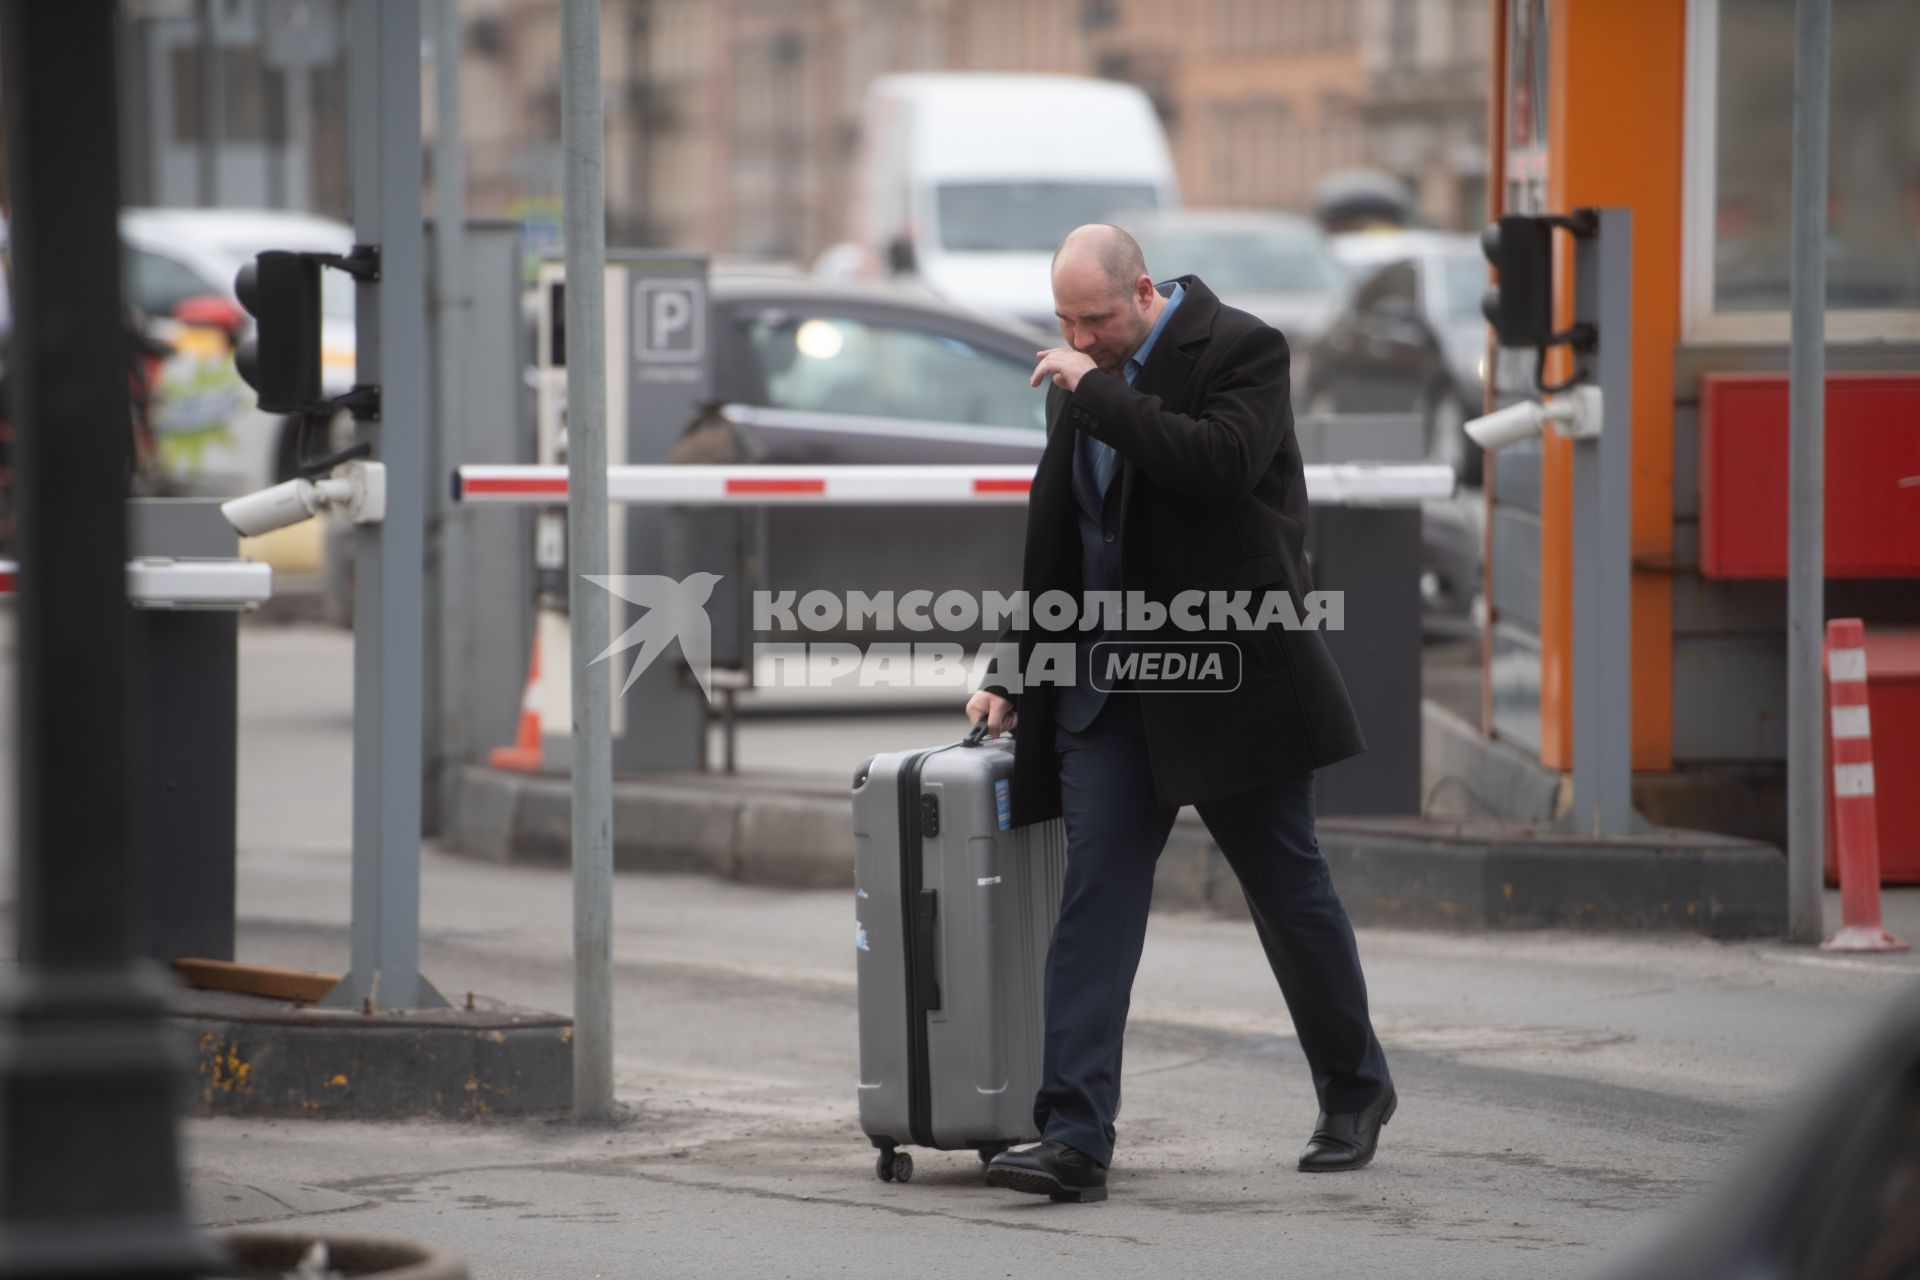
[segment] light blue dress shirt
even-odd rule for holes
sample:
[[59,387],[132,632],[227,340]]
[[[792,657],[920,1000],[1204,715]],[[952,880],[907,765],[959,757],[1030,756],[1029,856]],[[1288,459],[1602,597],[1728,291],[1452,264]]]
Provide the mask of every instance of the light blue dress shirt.
[[[1165,307],[1144,341],[1124,365],[1123,374],[1129,386],[1134,384],[1139,373],[1150,356],[1159,338],[1184,296],[1184,286],[1174,281]],[[1083,437],[1086,443],[1089,460],[1099,493],[1104,498],[1116,468],[1117,456],[1110,444],[1088,437]]]

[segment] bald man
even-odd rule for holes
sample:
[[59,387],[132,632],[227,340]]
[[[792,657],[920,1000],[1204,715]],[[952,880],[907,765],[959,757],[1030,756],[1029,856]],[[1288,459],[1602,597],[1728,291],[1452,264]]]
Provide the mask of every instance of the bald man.
[[[991,680],[966,705],[996,735],[1018,724],[1011,799],[1015,826],[1064,815],[1069,857],[1062,906],[1047,959],[1043,1077],[1034,1112],[1042,1143],[994,1157],[988,1179],[997,1186],[1075,1201],[1104,1200],[1116,1139],[1125,1015],[1145,936],[1155,864],[1181,805],[1194,805],[1238,878],[1312,1075],[1320,1114],[1296,1167],[1312,1173],[1359,1169],[1370,1161],[1397,1100],[1371,1021],[1354,936],[1314,840],[1313,771],[1365,749],[1341,679],[1319,630],[1227,625],[1206,612],[1201,632],[1132,617],[1075,633],[1070,682]],[[1062,590],[1087,603],[1115,591],[1166,607],[1182,592],[1218,592],[1259,604],[1275,594],[1301,618],[1312,585],[1303,549],[1309,505],[1290,411],[1287,340],[1253,316],[1226,306],[1195,276],[1154,283],[1135,240],[1116,226],[1076,228],[1057,249],[1051,280],[1064,346],[1039,352],[1031,384],[1047,387],[1048,440],[1031,489],[1022,581],[1029,600]],[[1032,628],[1008,632],[1026,673],[1037,642],[1063,639]],[[1191,663],[1125,661],[1152,652],[1189,654]],[[1227,661],[1194,677],[1209,654]]]

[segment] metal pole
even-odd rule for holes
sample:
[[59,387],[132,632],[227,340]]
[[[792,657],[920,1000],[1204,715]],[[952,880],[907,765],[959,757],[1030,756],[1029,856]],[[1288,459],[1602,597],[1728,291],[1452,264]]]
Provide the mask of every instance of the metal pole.
[[600,0],[564,0],[562,15],[563,120],[567,354],[568,530],[573,720],[572,789],[572,852],[575,940],[574,1017],[574,1115],[581,1121],[605,1121],[612,1116],[610,908],[612,887],[611,746],[611,669],[593,660],[609,639],[609,594],[585,580],[609,572],[604,294],[605,258],[603,147],[599,50]]
[[351,968],[323,1004],[402,1009],[445,1006],[445,1000],[419,973],[425,460],[426,454],[424,249],[421,211],[420,0],[354,0],[351,15],[350,161],[356,240],[382,248],[379,284],[360,288],[356,318],[357,381],[382,386],[380,420],[357,420],[357,439],[371,444],[388,473],[385,522],[357,527],[354,546],[355,613],[354,813]]
[[277,82],[268,52],[270,35],[269,27],[273,19],[270,0],[256,0],[253,17],[259,91],[264,117],[261,123],[263,157],[266,167],[266,206],[273,208],[288,208],[287,187],[287,156],[285,94],[286,79],[283,73]]
[[424,489],[428,523],[426,546],[428,585],[435,605],[427,617],[428,651],[436,655],[440,670],[427,687],[427,747],[423,764],[424,807],[430,831],[445,826],[443,775],[454,724],[462,723],[463,690],[457,688],[458,668],[446,629],[461,627],[458,532],[453,526],[444,478],[451,455],[463,453],[474,434],[461,429],[465,418],[464,384],[468,375],[466,313],[472,304],[467,278],[464,157],[460,85],[461,31],[459,0],[434,0],[435,131],[434,152],[434,326],[436,383]]
[[169,981],[132,955],[138,868],[131,837],[130,683],[132,618],[127,589],[127,482],[132,455],[118,232],[118,148],[111,0],[78,0],[58,5],[12,0],[0,11],[16,318],[10,355],[20,550],[16,707],[18,968],[0,977],[0,1275],[193,1277],[217,1264],[220,1252],[188,1225],[179,1181],[174,1031],[163,1021]]
[[[463,333],[462,318],[467,302],[464,286],[465,179],[460,84],[461,24],[458,0],[437,0],[434,43],[436,127],[434,162],[435,188],[435,235],[438,329],[440,348],[438,400],[443,423],[458,422],[461,402]],[[437,470],[432,481],[436,493],[440,489]]]
[[1816,945],[1824,937],[1822,863],[1825,830],[1824,739],[1821,657],[1824,625],[1824,333],[1830,0],[1798,0],[1794,98],[1791,255],[1790,476],[1788,608],[1788,801],[1789,941]]
[[1595,324],[1600,336],[1591,371],[1602,394],[1604,423],[1600,437],[1573,443],[1574,591],[1573,595],[1574,829],[1585,835],[1620,836],[1632,831],[1631,776],[1631,556],[1631,315],[1632,217],[1627,209],[1598,209],[1598,234],[1576,239],[1575,319]]
[[221,58],[215,0],[201,0],[199,19],[199,54],[197,69],[200,79],[198,100],[200,124],[198,179],[200,205],[215,208],[220,202],[220,155],[224,105],[223,69]]

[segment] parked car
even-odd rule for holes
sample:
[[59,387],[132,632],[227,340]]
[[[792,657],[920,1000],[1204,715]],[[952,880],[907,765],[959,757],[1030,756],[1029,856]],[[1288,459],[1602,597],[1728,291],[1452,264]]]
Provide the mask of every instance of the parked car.
[[1149,268],[1158,278],[1197,274],[1228,304],[1252,313],[1285,334],[1293,355],[1291,373],[1296,394],[1306,385],[1311,353],[1350,293],[1350,278],[1330,252],[1324,236],[1309,219],[1287,214],[1226,210],[1187,210],[1131,216],[1119,219],[1141,244]]
[[[353,246],[352,228],[333,220],[287,211],[208,209],[128,209],[121,214],[124,287],[129,301],[147,315],[161,335],[182,348],[180,358],[161,371],[154,413],[164,464],[179,487],[213,494],[249,492],[293,475],[297,446],[295,422],[256,410],[252,393],[233,368],[230,342],[222,349],[207,336],[223,326],[205,300],[224,300],[234,320],[242,317],[234,291],[234,276],[259,252],[274,249],[345,253]],[[332,395],[349,390],[354,377],[354,283],[343,273],[328,270],[322,277],[323,388]],[[324,452],[324,441],[309,442],[308,452]]]
[[[680,461],[788,464],[1036,464],[1045,444],[1044,393],[1028,386],[1037,346],[1026,329],[977,315],[908,289],[786,276],[718,273],[710,279],[717,398],[731,406],[694,423],[676,455]],[[766,508],[761,584],[774,591],[1011,591],[1018,582],[1026,519],[1023,506],[775,508]],[[690,535],[684,544],[712,549],[735,537],[737,512],[682,514],[711,536]],[[707,563],[697,566],[738,577],[738,565]],[[872,639],[871,633],[809,638]]]
[[1334,318],[1309,354],[1309,371],[1303,399],[1311,414],[1418,412],[1424,423],[1428,457],[1451,465],[1464,484],[1479,482],[1481,454],[1464,432],[1464,423],[1481,412],[1487,329],[1479,304],[1487,283],[1487,265],[1473,236],[1427,232],[1380,232],[1333,237],[1331,250],[1357,277],[1350,303]]

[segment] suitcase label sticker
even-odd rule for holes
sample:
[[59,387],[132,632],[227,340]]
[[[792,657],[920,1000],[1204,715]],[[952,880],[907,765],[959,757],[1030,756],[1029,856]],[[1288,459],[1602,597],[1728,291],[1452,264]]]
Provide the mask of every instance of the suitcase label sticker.
[[1011,825],[1010,780],[1000,779],[994,783],[998,825],[1000,830],[1009,830]]

